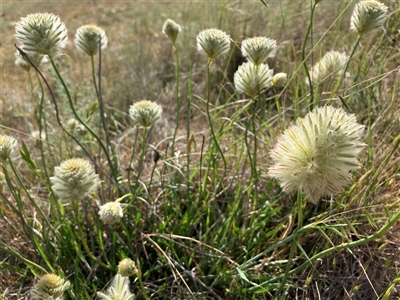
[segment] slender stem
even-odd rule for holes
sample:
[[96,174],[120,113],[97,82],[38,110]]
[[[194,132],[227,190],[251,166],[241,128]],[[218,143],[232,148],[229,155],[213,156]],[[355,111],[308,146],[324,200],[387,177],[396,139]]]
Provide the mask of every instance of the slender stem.
[[180,65],[178,49],[177,48],[175,42],[173,42],[173,47],[175,55],[176,65],[175,73],[176,79],[175,93],[176,95],[176,124],[173,136],[171,151],[172,151],[172,156],[174,156],[175,152],[175,141],[180,122],[180,112],[181,108],[180,91],[179,85],[180,83]]
[[[191,105],[191,89],[192,91],[191,82],[191,78],[192,66],[190,66],[189,75],[187,86],[187,102],[186,123],[186,130],[187,143],[188,150],[189,150],[190,145],[188,144],[192,141],[189,141],[190,137],[190,125],[191,111],[190,113]],[[186,185],[187,183],[187,197],[189,197],[190,193],[190,151],[188,151],[187,152],[187,168],[186,172],[187,180]]]

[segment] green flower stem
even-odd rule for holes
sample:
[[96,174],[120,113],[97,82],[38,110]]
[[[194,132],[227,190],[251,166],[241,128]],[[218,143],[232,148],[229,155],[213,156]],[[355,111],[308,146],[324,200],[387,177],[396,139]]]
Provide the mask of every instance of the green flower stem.
[[136,152],[137,144],[139,133],[139,128],[137,125],[136,130],[136,132],[134,140],[133,147],[130,159],[130,162],[128,168],[128,172],[127,177],[128,183],[130,190],[131,191],[132,191],[131,178],[132,164],[134,157],[134,156]]
[[[192,66],[190,66],[189,75],[187,86],[187,103],[186,122],[186,126],[187,148],[189,150],[190,145],[188,144],[192,141],[189,141],[190,137],[190,124],[191,114],[190,110],[191,106],[191,93],[192,89],[191,80],[192,70]],[[186,181],[187,189],[187,197],[189,197],[190,193],[190,153],[191,152],[187,151],[187,168],[186,172],[187,182]]]
[[175,76],[176,74],[176,84],[175,88],[176,100],[176,124],[173,136],[172,145],[171,150],[172,148],[172,156],[174,156],[175,152],[175,141],[180,122],[180,112],[181,108],[180,91],[179,85],[180,83],[180,63],[178,50],[176,46],[175,42],[173,42],[173,47],[175,55],[176,65]]

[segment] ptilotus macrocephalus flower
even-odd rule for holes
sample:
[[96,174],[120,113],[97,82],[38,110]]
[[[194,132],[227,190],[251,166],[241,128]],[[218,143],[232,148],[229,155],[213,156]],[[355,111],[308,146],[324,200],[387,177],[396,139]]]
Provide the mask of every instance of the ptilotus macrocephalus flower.
[[148,100],[142,100],[137,102],[130,106],[129,111],[130,116],[135,126],[149,127],[153,125],[155,122],[161,118],[162,111],[162,107],[156,103]]
[[387,18],[387,14],[388,7],[382,3],[378,1],[372,0],[365,0],[367,1],[362,1],[356,4],[352,15],[350,21],[350,30],[357,31],[360,36],[368,32],[376,31],[382,29],[383,25]]
[[260,65],[266,61],[268,57],[274,57],[276,53],[277,46],[275,40],[269,38],[263,37],[252,37],[254,38],[249,38],[242,41],[241,49],[242,55],[248,59],[251,62],[256,65]]
[[198,51],[205,53],[209,59],[213,59],[220,55],[227,53],[230,49],[230,36],[221,30],[212,28],[213,29],[207,29],[200,32],[197,37],[197,47]]
[[123,216],[123,210],[119,201],[114,201],[112,202],[108,202],[101,206],[99,212],[99,216],[103,223],[106,224],[112,225],[118,223],[119,221]]
[[64,292],[70,287],[70,283],[57,275],[53,274],[44,274],[39,280],[36,285],[32,288],[30,292],[32,299],[36,299],[41,300],[43,299],[62,300]]
[[170,19],[167,19],[164,24],[162,30],[163,33],[173,42],[175,42],[181,29],[180,25],[178,24],[174,21]]
[[17,144],[17,140],[11,136],[5,135],[1,134],[3,135],[0,135],[0,159],[4,161],[5,160],[9,158],[12,152]]
[[104,300],[116,300],[114,299],[123,300],[130,300],[134,299],[135,295],[130,292],[129,287],[129,278],[120,274],[117,274],[113,279],[110,287],[105,294],[100,292],[97,292],[97,296]]
[[255,65],[251,62],[244,62],[237,70],[234,75],[234,82],[236,90],[240,93],[243,93],[253,98],[270,87],[271,87],[272,83],[273,74],[273,70],[269,69],[268,65],[265,64]]
[[76,48],[86,53],[90,56],[93,56],[97,54],[100,46],[101,50],[105,49],[107,46],[108,40],[103,29],[95,25],[89,24],[91,25],[84,25],[78,28],[76,32],[74,41]]

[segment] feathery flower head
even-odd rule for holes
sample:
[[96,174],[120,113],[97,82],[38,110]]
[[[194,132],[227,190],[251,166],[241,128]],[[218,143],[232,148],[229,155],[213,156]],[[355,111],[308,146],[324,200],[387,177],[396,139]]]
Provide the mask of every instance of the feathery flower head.
[[109,202],[101,206],[99,212],[99,216],[103,223],[105,224],[109,224],[111,225],[119,222],[119,221],[123,216],[123,210],[121,206],[121,203],[117,200],[118,201]]
[[275,87],[280,87],[285,85],[287,81],[287,74],[282,72],[274,75],[272,79],[272,86]]
[[242,55],[250,61],[256,65],[260,65],[260,64],[265,62],[268,57],[274,57],[276,53],[276,47],[277,49],[276,40],[264,37],[254,37],[252,38],[245,39],[242,43],[241,47]]
[[125,258],[119,262],[118,269],[119,274],[120,274],[125,277],[133,276],[134,275],[138,273],[138,270],[134,261],[129,258]]
[[230,49],[230,36],[221,30],[212,28],[213,29],[207,29],[200,32],[197,37],[197,47],[198,51],[203,52],[209,57],[207,58],[213,59],[220,55],[227,53]]
[[15,36],[17,40],[22,46],[25,51],[46,55],[53,58],[60,55],[60,50],[65,47],[68,39],[66,25],[61,22],[59,17],[50,13],[33,13],[35,14],[30,14],[26,17],[21,19],[16,25],[16,32]]
[[63,295],[66,290],[70,287],[69,281],[66,281],[60,277],[54,274],[44,274],[40,279],[34,287],[30,291],[32,299],[37,299],[41,300],[44,299],[59,300],[63,299]]
[[236,90],[240,93],[244,93],[251,97],[257,96],[259,92],[262,92],[272,86],[273,70],[269,69],[268,65],[264,64],[261,64],[257,66],[251,62],[247,62],[242,64],[234,74],[234,82]]
[[315,109],[302,119],[298,118],[297,124],[291,126],[278,138],[278,142],[270,154],[275,164],[269,168],[269,176],[277,178],[285,192],[291,192],[299,190],[308,196],[309,200],[315,203],[322,196],[340,193],[343,186],[349,183],[352,177],[351,171],[356,170],[359,166],[358,155],[365,145],[362,141],[364,126],[357,123],[354,115],[347,114],[343,109],[326,106]]
[[353,31],[357,31],[360,36],[368,32],[376,31],[381,29],[387,17],[386,13],[389,8],[379,1],[371,0],[365,0],[367,1],[362,1],[356,4],[352,15],[350,21],[350,29]]
[[107,46],[108,40],[103,29],[95,25],[89,24],[91,25],[84,25],[79,27],[76,32],[74,42],[77,49],[82,51],[86,53],[90,56],[93,56],[97,54],[99,47],[99,42],[103,51]]
[[62,162],[61,165],[55,168],[54,176],[50,178],[53,185],[53,189],[57,196],[62,200],[68,200],[79,199],[89,194],[95,190],[99,183],[99,178],[90,162],[84,159],[78,158],[72,158]]
[[162,32],[173,42],[175,42],[179,33],[181,30],[181,28],[179,24],[178,24],[174,21],[170,19],[167,19],[163,25]]
[[9,158],[11,153],[15,147],[17,143],[17,140],[14,138],[10,136],[6,135],[0,135],[0,159],[4,161],[5,160]]
[[[30,71],[31,67],[31,65],[27,59],[22,56],[18,50],[16,50],[15,54],[16,58],[15,63],[18,66],[22,68],[26,71]],[[44,55],[33,52],[26,52],[26,54],[34,65],[38,67],[43,63],[47,61]]]
[[161,118],[162,111],[162,107],[156,103],[151,101],[145,100],[137,102],[130,106],[129,113],[134,125],[138,126],[149,127],[153,125],[157,120]]
[[319,84],[325,81],[325,80],[330,81],[327,79],[336,79],[341,76],[344,70],[348,57],[345,53],[341,53],[337,51],[328,51],[320,60],[320,61],[315,64],[310,73],[311,80],[313,84]]
[[101,299],[108,300],[130,300],[134,299],[135,295],[130,292],[129,287],[129,278],[121,275],[122,274],[117,274],[114,278],[111,284],[111,287],[107,290],[106,294],[99,292],[97,292],[97,297],[98,295]]

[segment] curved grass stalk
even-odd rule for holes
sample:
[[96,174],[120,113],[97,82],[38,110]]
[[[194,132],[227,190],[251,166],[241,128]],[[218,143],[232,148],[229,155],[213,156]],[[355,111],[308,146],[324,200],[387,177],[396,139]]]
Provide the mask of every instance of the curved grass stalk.
[[176,67],[175,71],[176,81],[175,91],[176,101],[176,123],[174,131],[171,150],[172,152],[172,156],[176,155],[175,154],[175,141],[180,122],[180,112],[181,108],[180,91],[180,86],[179,88],[180,82],[180,66],[179,53],[175,43],[173,40],[173,47],[175,55],[176,63]]

